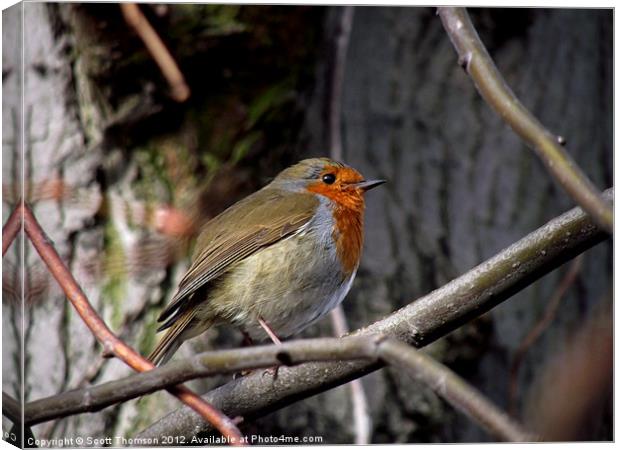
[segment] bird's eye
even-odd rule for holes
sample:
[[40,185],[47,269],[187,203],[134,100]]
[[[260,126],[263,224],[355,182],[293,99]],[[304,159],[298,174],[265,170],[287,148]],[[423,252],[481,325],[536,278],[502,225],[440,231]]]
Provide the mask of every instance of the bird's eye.
[[326,184],[332,184],[336,181],[336,177],[333,173],[329,173],[322,176],[322,181]]

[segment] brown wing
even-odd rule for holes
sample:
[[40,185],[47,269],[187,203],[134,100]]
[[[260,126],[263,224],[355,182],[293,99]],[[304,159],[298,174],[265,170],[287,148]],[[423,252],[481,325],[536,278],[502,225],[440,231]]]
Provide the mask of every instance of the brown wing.
[[160,330],[167,328],[173,324],[178,314],[196,291],[224,273],[236,263],[260,250],[296,233],[311,219],[319,201],[311,194],[283,192],[272,188],[260,190],[231,207],[206,224],[198,239],[196,247],[203,249],[195,255],[190,268],[180,283],[178,290],[171,302],[162,313],[158,320],[167,322],[161,326]]

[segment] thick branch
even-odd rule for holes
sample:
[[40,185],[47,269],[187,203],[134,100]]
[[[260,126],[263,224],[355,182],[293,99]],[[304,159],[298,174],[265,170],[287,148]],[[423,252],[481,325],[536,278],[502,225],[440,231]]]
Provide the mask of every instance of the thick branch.
[[[84,322],[99,342],[103,343],[104,351],[114,355],[135,370],[141,372],[153,369],[154,365],[126,344],[111,331],[93,308],[88,299],[56,251],[30,209],[24,205],[17,208],[22,210],[24,230],[42,259],[73,305]],[[168,391],[174,395],[197,412],[206,421],[211,423],[234,444],[241,444],[243,440],[241,433],[231,419],[227,417],[199,396],[183,386],[168,387]]]
[[[608,237],[580,208],[575,208],[550,222],[448,284],[415,301],[384,319],[356,332],[355,334],[382,334],[421,347],[448,333],[469,320],[482,314],[526,287],[550,271]],[[380,363],[363,361],[329,363],[311,363],[291,368],[281,368],[277,379],[253,375],[234,380],[206,394],[205,398],[231,416],[243,416],[247,420],[283,407],[296,401],[327,390],[380,368]],[[169,414],[137,435],[142,438],[158,438],[164,435],[192,436],[208,429],[199,417],[187,408],[182,408]],[[614,192],[611,188],[604,195],[610,202]]]
[[22,409],[20,403],[14,398],[9,395],[3,391],[2,394],[2,414],[10,420],[15,424],[20,424],[22,421]]
[[437,9],[443,25],[459,56],[459,62],[473,80],[478,91],[485,100],[535,152],[549,172],[573,199],[579,205],[592,216],[597,223],[609,233],[613,233],[613,211],[611,206],[605,202],[600,193],[560,144],[564,140],[549,131],[524,107],[508,86],[492,60],[473,26],[465,8],[441,7]]

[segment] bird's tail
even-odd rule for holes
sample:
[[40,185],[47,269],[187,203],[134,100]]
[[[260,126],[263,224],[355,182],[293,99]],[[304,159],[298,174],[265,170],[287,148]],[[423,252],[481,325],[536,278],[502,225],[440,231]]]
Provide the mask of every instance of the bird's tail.
[[181,315],[166,332],[155,348],[148,357],[155,365],[162,365],[166,363],[178,349],[184,341],[197,335],[206,330],[210,325],[201,326],[194,320],[195,310],[189,310]]

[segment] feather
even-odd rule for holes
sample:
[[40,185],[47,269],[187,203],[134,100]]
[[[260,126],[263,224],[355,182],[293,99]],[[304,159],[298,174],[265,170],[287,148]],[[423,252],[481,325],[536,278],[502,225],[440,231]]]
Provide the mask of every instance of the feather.
[[[159,322],[166,321],[162,328],[170,327],[181,316],[188,306],[188,302],[194,303],[192,297],[198,290],[219,277],[237,263],[263,248],[274,244],[301,231],[313,216],[319,202],[313,194],[287,192],[267,187],[240,201],[206,224],[198,239],[196,247],[199,251],[195,256],[191,266],[181,282],[177,292],[169,304],[159,317]],[[230,224],[240,224],[236,228]],[[198,301],[208,301],[207,297]]]
[[[191,324],[194,318],[196,310],[195,309],[191,309],[176,320],[168,330],[148,357],[155,365],[165,364],[181,345],[186,338],[182,334],[193,334],[191,331]],[[210,326],[206,325],[205,329]]]

